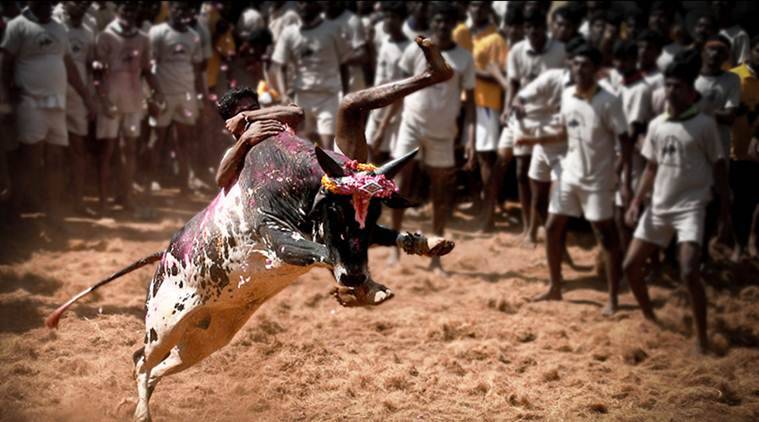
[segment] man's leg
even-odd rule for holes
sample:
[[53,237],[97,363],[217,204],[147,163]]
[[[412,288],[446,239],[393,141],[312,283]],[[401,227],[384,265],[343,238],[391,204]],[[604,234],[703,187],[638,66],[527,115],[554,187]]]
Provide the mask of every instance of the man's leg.
[[624,216],[625,212],[625,208],[618,206],[614,206],[614,221],[620,242],[621,248],[623,255],[624,255],[631,241],[632,235],[630,228],[626,225]]
[[20,164],[18,167],[18,178],[15,184],[18,188],[14,199],[16,211],[20,213],[21,209],[25,206],[31,205],[36,208],[41,206],[41,193],[45,189],[41,189],[42,183],[41,177],[44,167],[44,142],[38,142],[34,144],[20,144],[19,149]]
[[44,171],[46,178],[46,211],[49,220],[56,221],[62,219],[61,200],[61,196],[64,177],[64,158],[67,154],[67,146],[55,145],[48,143],[44,145],[44,156],[45,166]]
[[116,142],[119,140],[112,138],[108,139],[101,139],[98,141],[100,145],[100,155],[98,160],[99,186],[99,212],[101,215],[107,211],[107,203],[110,191],[111,181],[111,161]]
[[121,183],[121,195],[125,209],[129,209],[133,207],[132,195],[134,179],[136,171],[136,163],[137,147],[138,137],[131,138],[125,137],[121,151],[122,172]]
[[548,211],[548,203],[551,186],[551,182],[545,182],[530,178],[529,180],[531,193],[531,203],[529,233],[528,239],[530,243],[535,244],[537,243],[537,234],[539,226],[542,224],[544,225],[547,219]]
[[176,135],[172,140],[178,165],[179,173],[178,175],[179,179],[180,192],[184,194],[189,193],[190,189],[188,184],[189,180],[189,158],[188,153],[190,144],[196,141],[193,135],[193,130],[194,126],[182,123],[176,122],[175,121]]
[[485,232],[492,232],[495,228],[494,218],[496,197],[500,186],[499,180],[500,172],[498,168],[498,163],[497,156],[495,151],[485,151],[476,153],[478,160],[483,188],[482,215],[483,219],[481,229]]
[[[414,176],[418,170],[418,162],[415,160],[404,167],[396,177],[399,194],[405,198],[410,198],[412,193],[413,183]],[[396,231],[401,232],[405,208],[395,208],[391,210],[392,212],[392,228]],[[392,265],[396,264],[400,258],[400,249],[396,247],[392,251],[389,258],[389,264]]]
[[706,334],[707,318],[707,308],[705,291],[701,281],[699,268],[701,263],[700,256],[700,246],[694,242],[683,242],[679,244],[678,259],[680,267],[681,278],[686,284],[690,293],[691,301],[697,332],[699,351],[703,353],[708,352],[709,342]]
[[[432,223],[434,236],[443,237],[451,201],[450,184],[454,168],[430,167],[426,167],[431,179],[431,197],[433,208]],[[439,256],[435,256],[431,258],[430,269],[437,270],[445,275],[442,269],[442,265]]]
[[759,205],[758,203],[754,210],[752,220],[747,249],[749,256],[755,258],[759,257]]
[[618,292],[621,276],[622,253],[618,235],[613,219],[610,219],[591,223],[595,234],[604,251],[606,277],[609,291],[609,301],[602,313],[607,316],[609,316],[616,312],[618,305]]
[[640,239],[634,238],[629,247],[624,262],[623,269],[623,273],[642,311],[645,318],[652,321],[656,321],[656,317],[652,307],[645,281],[643,279],[643,268],[647,259],[659,250],[657,245]]
[[69,132],[69,154],[71,165],[72,189],[72,204],[73,208],[77,213],[86,214],[86,208],[83,203],[84,187],[84,181],[86,168],[87,152],[85,142],[85,138],[76,134]]
[[546,225],[546,253],[549,270],[549,289],[548,291],[533,298],[533,301],[552,300],[562,300],[561,288],[562,276],[561,272],[562,252],[564,248],[563,241],[564,237],[562,235],[566,228],[568,216],[549,213]]
[[531,155],[516,156],[516,175],[519,199],[522,211],[523,234],[526,238],[529,234],[529,227],[531,215],[530,211],[531,209],[532,196],[528,174],[530,163]]
[[343,98],[337,111],[336,124],[335,143],[345,155],[361,162],[367,161],[368,151],[365,135],[365,128],[368,115],[370,110],[387,106],[414,92],[439,82],[449,79],[453,76],[453,71],[442,56],[437,46],[429,40],[418,37],[416,42],[423,51],[428,63],[427,69],[422,73],[409,78],[362,90],[349,94]]

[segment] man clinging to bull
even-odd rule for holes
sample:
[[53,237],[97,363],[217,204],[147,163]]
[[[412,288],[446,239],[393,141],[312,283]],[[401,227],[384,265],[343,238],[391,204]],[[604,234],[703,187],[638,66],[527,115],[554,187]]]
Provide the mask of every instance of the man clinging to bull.
[[[345,155],[321,150],[308,141],[296,137],[289,128],[300,120],[298,107],[292,105],[258,111],[255,96],[238,92],[222,102],[227,113],[245,110],[228,123],[239,141],[227,154],[218,179],[224,187],[214,200],[175,234],[165,250],[144,258],[84,291],[62,306],[47,319],[47,326],[54,327],[67,307],[91,291],[128,272],[152,262],[161,260],[147,292],[144,346],[134,354],[139,399],[135,414],[137,420],[150,420],[148,402],[157,382],[164,376],[186,369],[227,344],[258,307],[312,267],[321,266],[331,270],[339,286],[335,294],[341,304],[350,306],[377,305],[393,297],[390,289],[373,281],[368,270],[368,248],[373,245],[396,246],[408,253],[429,256],[445,255],[454,247],[453,242],[388,229],[376,224],[383,205],[394,207],[408,206],[408,202],[399,195],[392,179],[413,157],[414,151],[379,168],[365,163],[367,150],[364,127],[370,110],[388,105],[411,93],[451,78],[453,73],[434,43],[420,37],[416,40],[428,63],[426,70],[413,77],[349,94],[343,98],[337,113],[335,143]],[[238,129],[247,122],[253,121],[246,130]]]

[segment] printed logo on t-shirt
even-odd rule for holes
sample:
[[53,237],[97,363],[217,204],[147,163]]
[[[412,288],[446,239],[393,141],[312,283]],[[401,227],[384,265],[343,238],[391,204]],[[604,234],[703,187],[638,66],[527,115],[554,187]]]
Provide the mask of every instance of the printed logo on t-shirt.
[[55,41],[49,34],[45,33],[41,33],[37,35],[35,41],[36,45],[43,51],[50,50],[55,45]]
[[680,162],[679,155],[679,144],[676,137],[672,135],[667,135],[663,140],[660,152],[659,164],[670,165],[675,166],[679,166]]
[[178,42],[170,46],[171,50],[173,56],[183,56],[188,54],[188,52],[189,48],[182,43]]
[[70,42],[71,50],[74,55],[76,55],[85,49],[82,41],[77,39],[71,39]]

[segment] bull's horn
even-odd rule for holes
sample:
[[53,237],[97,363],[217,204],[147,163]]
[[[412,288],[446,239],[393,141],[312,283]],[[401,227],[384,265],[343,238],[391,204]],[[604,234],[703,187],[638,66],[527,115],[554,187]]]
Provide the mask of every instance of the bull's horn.
[[379,169],[375,170],[375,174],[380,175],[384,175],[387,179],[391,179],[397,175],[404,166],[409,163],[412,158],[416,155],[420,148],[417,148],[403,156],[393,160],[385,164],[381,167]]
[[330,177],[335,178],[344,177],[345,173],[341,165],[331,157],[322,149],[316,145],[315,149],[316,157],[319,164],[326,174]]

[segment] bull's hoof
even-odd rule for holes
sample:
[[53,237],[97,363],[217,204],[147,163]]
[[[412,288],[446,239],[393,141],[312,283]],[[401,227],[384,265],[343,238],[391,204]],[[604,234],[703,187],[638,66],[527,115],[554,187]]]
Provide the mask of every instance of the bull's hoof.
[[346,307],[367,306],[375,306],[385,302],[392,298],[394,295],[392,291],[383,285],[374,282],[370,280],[356,287],[339,286],[332,292],[339,304]]
[[449,253],[453,250],[455,246],[455,242],[450,240],[445,239],[441,237],[432,237],[427,239],[427,245],[429,249],[427,256],[441,256],[445,255]]

